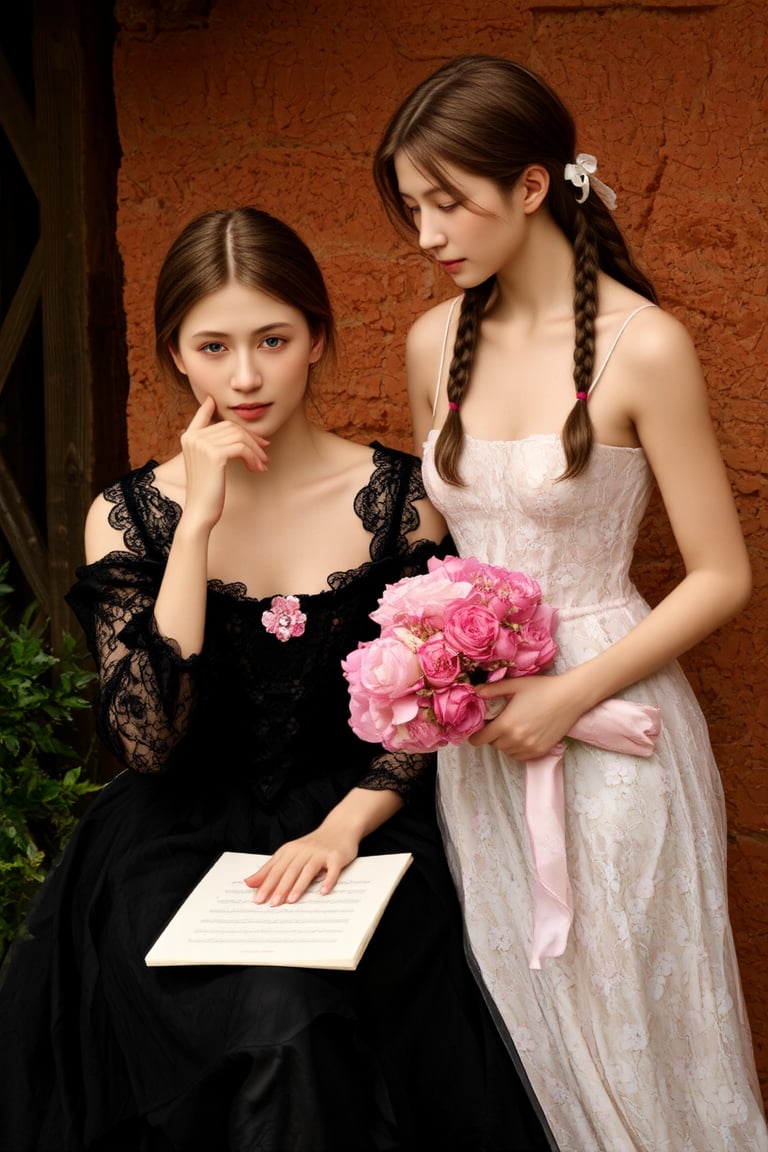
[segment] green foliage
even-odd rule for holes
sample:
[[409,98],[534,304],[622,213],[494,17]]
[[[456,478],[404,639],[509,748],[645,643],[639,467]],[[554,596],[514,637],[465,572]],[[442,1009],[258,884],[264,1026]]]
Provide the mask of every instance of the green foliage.
[[96,675],[85,669],[76,651],[75,639],[63,633],[61,656],[53,655],[43,638],[45,624],[35,604],[28,606],[16,628],[8,622],[7,602],[2,599],[14,590],[6,583],[8,564],[0,565],[0,959],[21,925],[35,892],[62,848],[77,819],[82,798],[102,786],[86,778],[84,768],[92,756],[92,747],[83,765],[70,740],[73,711],[91,706],[84,692]]

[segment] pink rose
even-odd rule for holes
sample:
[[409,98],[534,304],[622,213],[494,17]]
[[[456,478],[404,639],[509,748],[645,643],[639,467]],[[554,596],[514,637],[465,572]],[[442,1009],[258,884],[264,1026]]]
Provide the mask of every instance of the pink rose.
[[541,587],[537,582],[526,574],[481,561],[474,557],[447,557],[442,561],[431,558],[428,562],[429,571],[437,571],[442,568],[453,580],[473,584],[482,594],[484,603],[490,603],[491,598],[495,597],[514,607],[518,621],[521,615],[532,611],[541,599]]
[[558,619],[557,610],[546,604],[539,604],[530,622],[546,630],[553,635],[557,629]]
[[380,625],[383,636],[397,628],[407,628],[422,640],[442,628],[444,610],[446,605],[472,592],[471,585],[458,585],[449,579],[443,571],[438,571],[404,579],[387,586],[379,602],[379,607],[370,614],[372,620]]
[[355,734],[362,740],[377,743],[383,743],[389,733],[394,731],[390,715],[390,722],[386,723],[379,710],[370,708],[371,699],[364,694],[350,692],[350,711],[349,724]]
[[404,729],[398,729],[393,750],[399,749],[404,751],[428,753],[433,752],[446,745],[449,741],[442,727],[429,718],[429,709],[425,707],[420,707],[416,717],[405,725]]
[[454,583],[473,584],[478,569],[485,566],[474,557],[464,558],[453,556],[448,556],[441,560],[431,556],[428,560],[428,568],[431,573],[441,573],[449,578]]
[[514,665],[520,640],[521,629],[517,627],[510,627],[502,626],[499,630],[495,645],[491,657],[491,661],[499,661],[507,664]]
[[343,672],[352,690],[363,690],[374,695],[392,699],[409,694],[422,685],[421,669],[417,658],[411,649],[393,637],[386,636],[358,644],[358,648],[347,656],[341,663]]
[[447,644],[442,634],[438,633],[418,648],[418,659],[426,681],[435,688],[444,688],[456,680],[461,671],[461,662],[456,649]]
[[493,650],[499,633],[499,621],[496,615],[484,605],[463,601],[458,606],[446,608],[444,632],[445,640],[460,653],[471,660],[482,660],[487,658]]
[[545,606],[541,606],[532,619],[521,627],[518,638],[513,675],[517,676],[535,674],[547,668],[553,661],[559,649],[553,638],[553,620],[557,618],[553,610]]
[[413,652],[394,638],[380,637],[372,641],[362,642],[340,664],[349,686],[350,702],[350,726],[361,739],[381,743],[388,747],[398,725],[405,724],[416,715],[419,706],[416,692],[423,684],[419,663]]
[[419,697],[415,694],[399,697],[395,700],[373,695],[367,692],[358,685],[356,688],[350,687],[350,726],[357,736],[366,741],[380,743],[390,750],[397,747],[396,740],[398,733],[405,731],[408,723],[417,715],[419,708]]
[[379,640],[363,643],[341,663],[350,691],[351,726],[364,739],[375,741],[393,750],[431,752],[449,742],[458,744],[480,728],[488,716],[488,703],[477,696],[469,679],[495,679],[537,673],[550,665],[558,650],[552,635],[558,618],[554,609],[541,604],[541,586],[527,575],[482,562],[475,557],[451,557],[429,560],[427,573],[405,578],[386,587],[371,618],[381,627]]
[[485,701],[478,697],[471,685],[464,683],[458,683],[448,688],[434,692],[432,704],[438,723],[444,726],[446,739],[451,743],[460,743],[482,727],[485,719],[486,706]]
[[489,590],[490,595],[506,604],[505,618],[507,623],[524,623],[532,617],[540,603],[541,595],[541,587],[535,580],[521,572],[505,572],[501,569],[491,567],[490,571],[494,574],[495,583]]

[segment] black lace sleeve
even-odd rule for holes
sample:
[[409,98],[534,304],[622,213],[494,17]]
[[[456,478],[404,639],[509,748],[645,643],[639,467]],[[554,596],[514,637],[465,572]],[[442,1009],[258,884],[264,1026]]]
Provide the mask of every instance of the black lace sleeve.
[[[421,472],[421,462],[417,457],[385,448],[375,442],[375,469],[370,484],[359,493],[355,503],[355,509],[367,530],[372,533],[371,556],[374,561],[394,557],[396,561],[387,579],[388,583],[425,572],[430,556],[444,557],[456,551],[448,535],[439,543],[426,539],[407,540],[417,531],[420,521],[416,502],[426,498]],[[359,783],[360,787],[375,790],[390,789],[406,799],[433,786],[436,761],[436,753],[418,754],[381,750],[372,760],[368,771]]]
[[116,505],[110,512],[110,524],[123,530],[127,552],[112,552],[98,562],[78,568],[76,583],[65,598],[81,624],[100,679],[96,713],[99,735],[122,763],[140,772],[159,772],[166,766],[169,755],[186,731],[195,703],[195,672],[199,657],[183,660],[176,647],[157,632],[154,620],[154,607],[165,567],[164,555],[152,543],[145,526],[136,515],[135,473],[105,492],[105,497]]

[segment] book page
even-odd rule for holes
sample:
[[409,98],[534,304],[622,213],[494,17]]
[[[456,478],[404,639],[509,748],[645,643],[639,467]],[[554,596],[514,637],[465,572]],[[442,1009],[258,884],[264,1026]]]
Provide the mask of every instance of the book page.
[[247,887],[243,881],[271,857],[259,854],[224,852],[186,899],[145,957],[147,966],[202,965],[269,965],[344,969],[355,969],[395,888],[413,859],[409,852],[357,858],[343,870],[333,890],[325,896],[319,894],[321,879],[315,880],[297,903],[275,907],[254,903],[255,890]]

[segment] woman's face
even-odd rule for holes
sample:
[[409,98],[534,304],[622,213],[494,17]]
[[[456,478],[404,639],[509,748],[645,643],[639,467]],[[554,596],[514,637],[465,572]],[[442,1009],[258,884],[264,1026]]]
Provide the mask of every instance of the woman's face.
[[310,365],[319,359],[323,345],[322,338],[314,339],[302,312],[255,288],[231,281],[224,287],[204,297],[188,312],[179,329],[177,348],[171,350],[177,369],[188,377],[191,390],[199,404],[209,395],[215,401],[218,418],[242,424],[262,436],[270,437],[299,409],[302,413]]
[[517,253],[523,240],[525,216],[520,206],[517,186],[507,193],[501,191],[494,182],[448,165],[444,165],[448,180],[461,194],[461,201],[417,167],[402,151],[395,156],[395,168],[400,194],[419,234],[419,244],[453,279],[461,289],[473,287],[500,271]]

